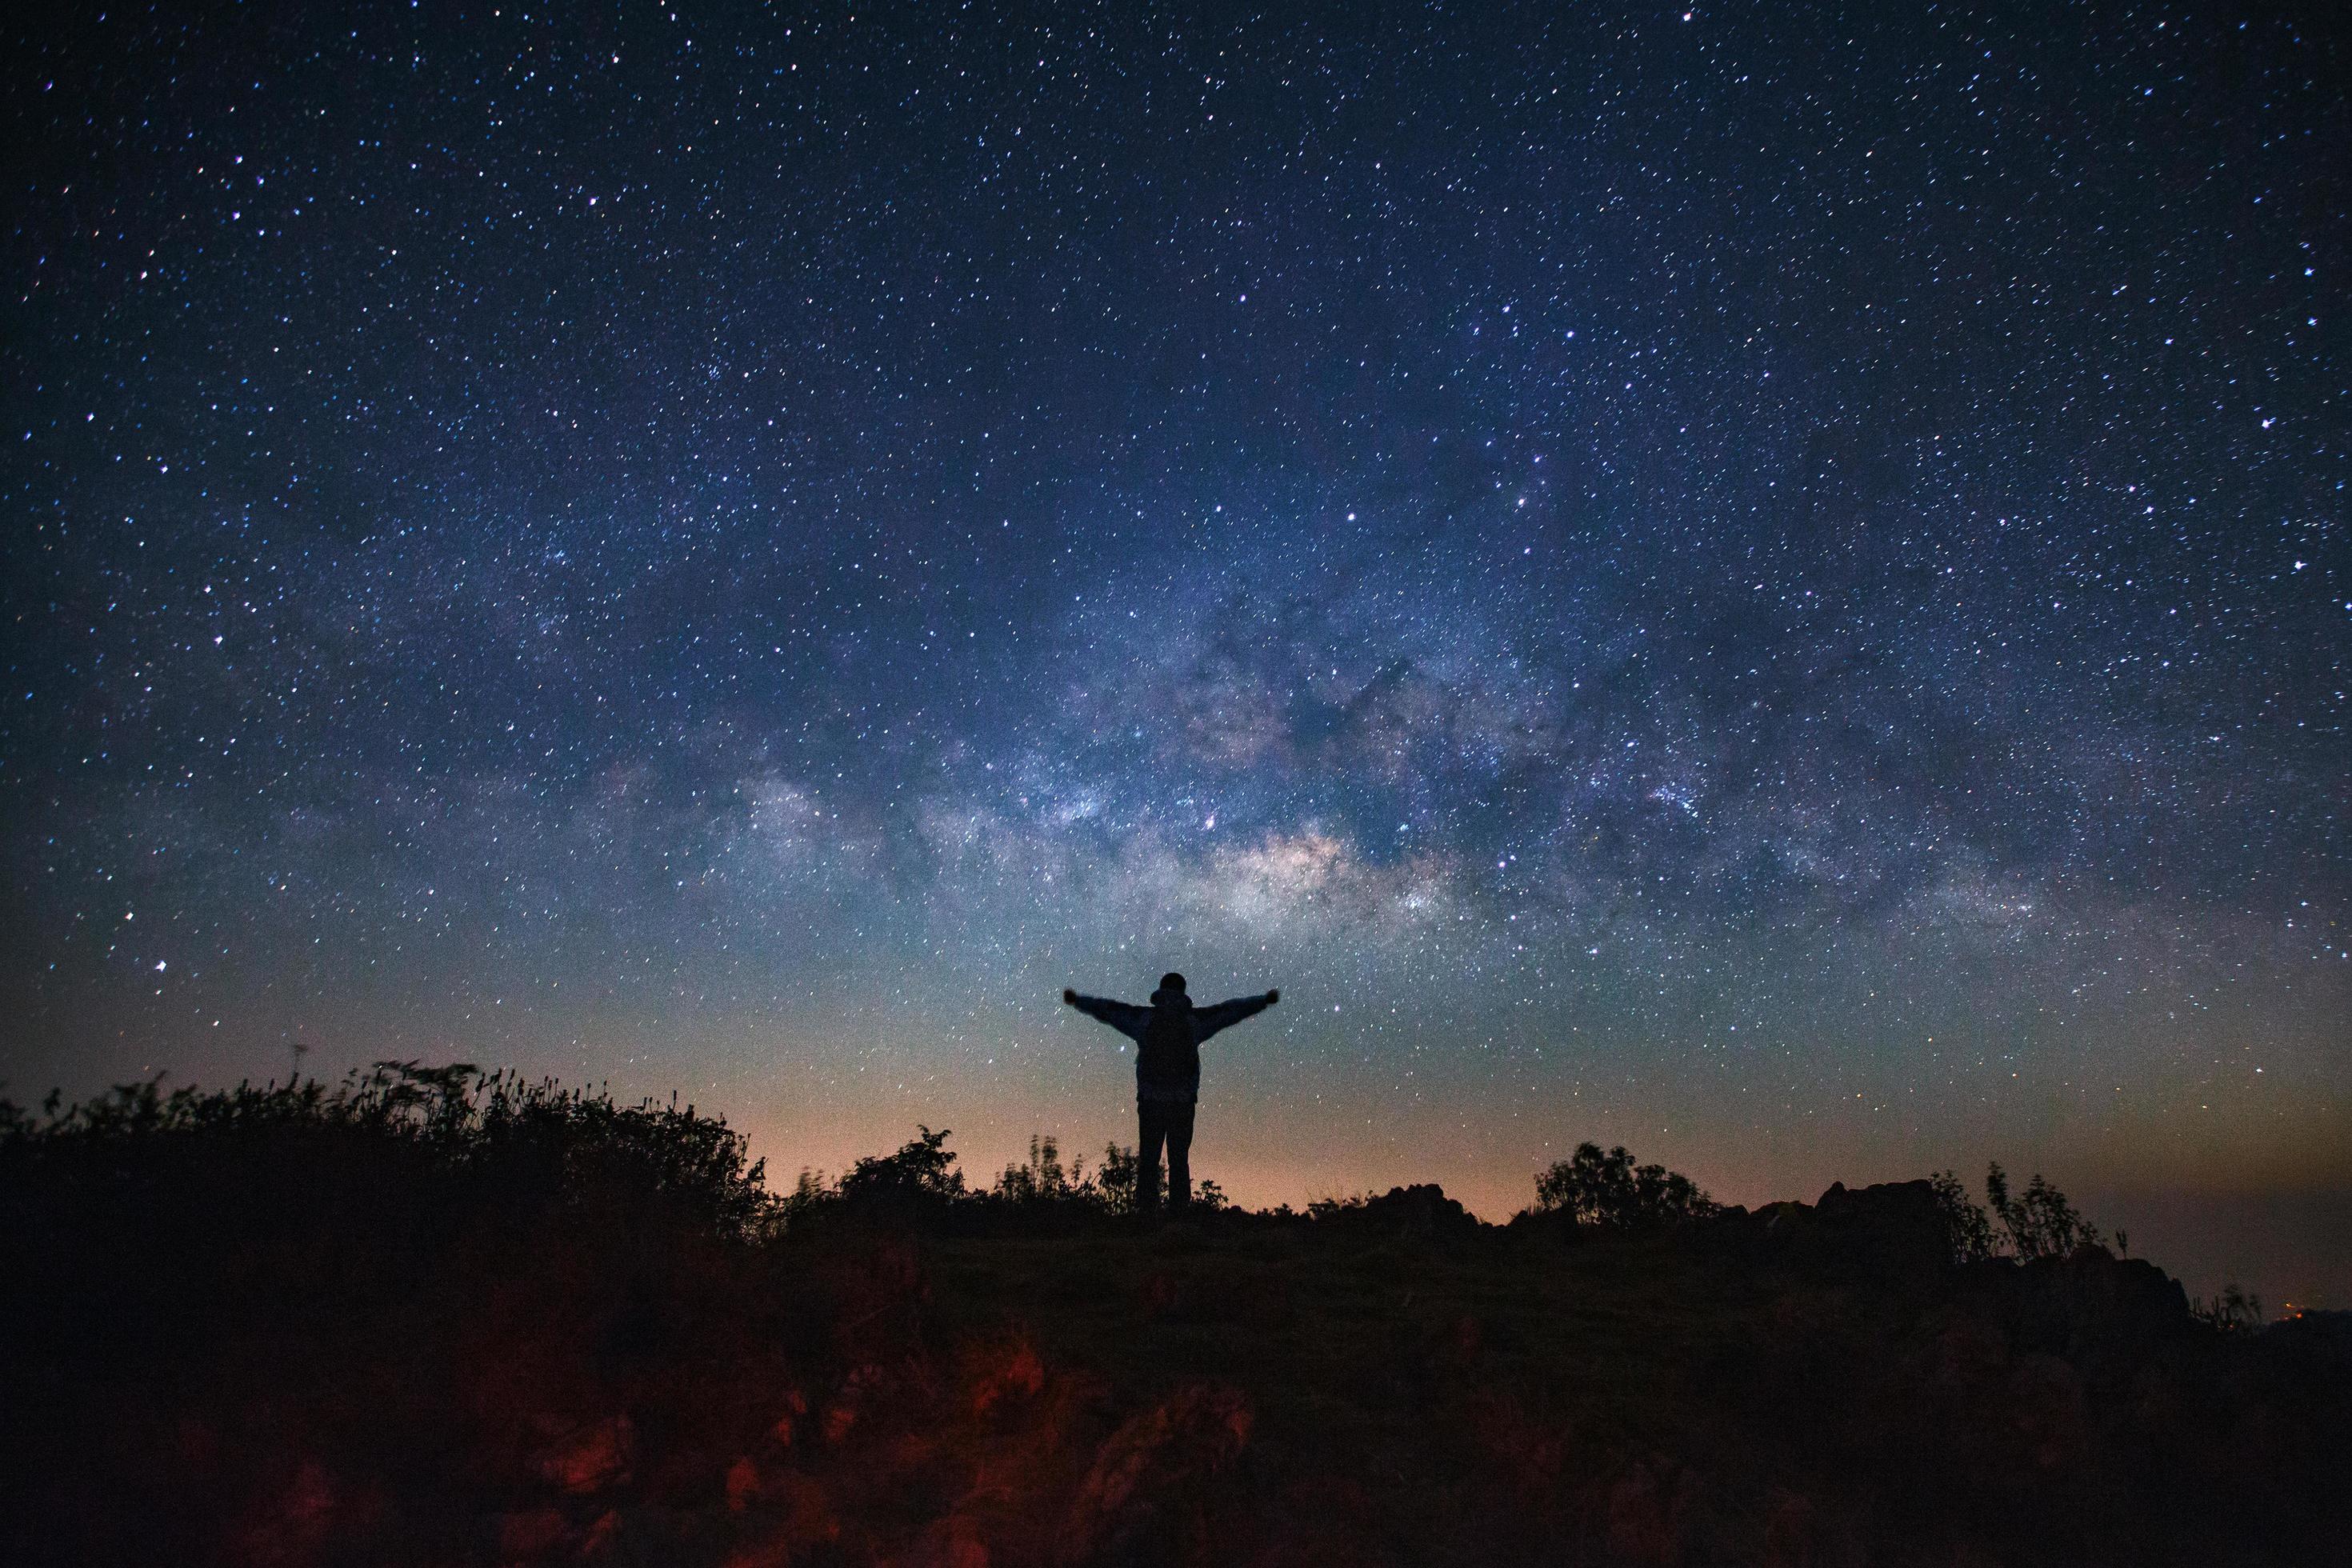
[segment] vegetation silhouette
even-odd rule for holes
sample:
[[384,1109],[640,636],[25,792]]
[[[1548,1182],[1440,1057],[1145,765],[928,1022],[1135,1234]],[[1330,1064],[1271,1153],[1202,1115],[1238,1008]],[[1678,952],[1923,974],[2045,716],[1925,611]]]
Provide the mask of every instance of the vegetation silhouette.
[[1648,1230],[1705,1217],[1718,1212],[1719,1206],[1685,1177],[1656,1164],[1635,1166],[1633,1157],[1622,1144],[1603,1152],[1596,1143],[1581,1142],[1570,1159],[1556,1163],[1536,1178],[1538,1214],[1560,1214],[1576,1224],[1622,1231]]
[[14,1563],[2183,1563],[2317,1560],[2352,1527],[2339,1477],[2352,1453],[2352,1352],[2340,1317],[2267,1324],[2242,1292],[2197,1310],[2154,1265],[2115,1256],[2048,1182],[2012,1196],[1996,1167],[1980,1205],[1948,1174],[1744,1211],[1624,1151],[1590,1144],[1536,1177],[1529,1207],[1506,1226],[1484,1224],[1432,1184],[1259,1213],[1198,1202],[1182,1224],[1138,1226],[1136,1156],[1115,1144],[1092,1166],[1043,1134],[988,1186],[967,1184],[944,1129],[774,1194],[737,1132],[696,1109],[412,1061],[383,1064],[333,1089],[308,1081],[204,1092],[132,1086],[77,1107],[0,1108],[0,1331],[14,1373],[0,1431],[0,1559]]
[[[2081,1249],[2104,1247],[2106,1240],[2098,1228],[2085,1222],[2063,1194],[2036,1172],[2022,1194],[2012,1198],[2004,1168],[1997,1162],[1989,1164],[1985,1179],[1986,1205],[1976,1205],[1955,1174],[1948,1170],[1930,1179],[1936,1196],[1951,1229],[1956,1259],[1964,1263],[2006,1258],[2021,1261],[2067,1257]],[[2118,1255],[2127,1253],[2127,1238],[2118,1231]]]

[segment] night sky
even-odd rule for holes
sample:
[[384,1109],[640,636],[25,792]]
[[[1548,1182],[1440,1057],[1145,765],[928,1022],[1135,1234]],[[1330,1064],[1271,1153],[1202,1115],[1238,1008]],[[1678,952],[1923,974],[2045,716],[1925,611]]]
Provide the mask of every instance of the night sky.
[[945,1124],[977,1176],[1047,1131],[1083,1149],[1134,1136],[1124,1042],[1057,1005],[1063,985],[1139,1000],[1173,966],[1204,1000],[1280,985],[1284,1003],[1210,1046],[1195,1169],[1257,1204],[1431,1179],[1498,1219],[1580,1138],[1624,1142],[1748,1204],[1948,1166],[2041,1169],[2201,1290],[2230,1272],[2280,1297],[2352,1307],[2352,49],[2305,25],[2158,6],[1331,7],[1286,11],[436,5],[39,10],[6,24],[1,772],[6,879],[0,1076],[17,1100],[151,1076],[210,1084],[407,1057],[515,1066],[722,1110],[788,1179]]

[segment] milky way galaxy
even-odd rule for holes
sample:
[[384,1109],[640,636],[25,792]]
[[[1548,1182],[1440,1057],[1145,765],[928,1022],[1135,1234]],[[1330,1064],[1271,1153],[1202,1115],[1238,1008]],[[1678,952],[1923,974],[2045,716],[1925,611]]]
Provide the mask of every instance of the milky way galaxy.
[[191,6],[8,23],[5,386],[4,1092],[341,1071],[384,1057],[509,1064],[724,1110],[781,1168],[828,1167],[941,1124],[980,1172],[1047,1131],[1081,1148],[1132,1136],[1122,1043],[1057,1006],[1062,985],[1139,1000],[1170,966],[1211,997],[1280,985],[1284,1005],[1210,1047],[1196,1168],[1262,1204],[1433,1179],[1498,1218],[1579,1139],[1623,1142],[1745,1203],[1989,1160],[2042,1170],[2207,1287],[2226,1270],[2289,1296],[2352,1292],[2330,1226],[2352,1212],[2347,321],[2351,55],[2340,35],[2162,7],[1387,8],[1192,17],[1139,9],[669,6]]

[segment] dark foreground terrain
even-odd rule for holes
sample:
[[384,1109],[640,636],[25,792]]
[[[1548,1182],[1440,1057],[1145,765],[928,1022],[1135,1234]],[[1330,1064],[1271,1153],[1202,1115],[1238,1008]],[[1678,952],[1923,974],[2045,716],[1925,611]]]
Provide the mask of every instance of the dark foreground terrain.
[[769,1198],[733,1133],[684,1108],[635,1108],[464,1072],[404,1069],[350,1088],[115,1099],[0,1127],[0,1342],[6,1346],[0,1558],[12,1563],[944,1564],[1076,1563],[2252,1563],[2352,1561],[2352,1350],[2336,1322],[2217,1325],[2154,1266],[2083,1247],[2062,1258],[1956,1263],[1948,1215],[1924,1182],[1622,1231],[1553,1212],[1487,1227],[1428,1187],[1302,1215],[1211,1212],[1153,1229],[1121,1213],[1118,1181],[1072,1180],[1049,1156],[983,1194],[963,1192],[938,1135],[785,1199]]

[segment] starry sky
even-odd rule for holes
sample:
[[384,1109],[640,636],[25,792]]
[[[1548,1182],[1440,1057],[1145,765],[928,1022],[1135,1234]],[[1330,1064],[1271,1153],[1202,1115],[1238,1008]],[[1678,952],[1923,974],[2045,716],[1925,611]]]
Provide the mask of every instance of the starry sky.
[[2352,50],[2323,25],[2157,5],[1234,8],[427,4],[47,8],[6,24],[0,798],[7,881],[0,1079],[18,1100],[156,1074],[203,1084],[407,1057],[513,1065],[723,1110],[786,1174],[946,1125],[978,1174],[1047,1131],[1083,1149],[1133,1136],[1122,1042],[1056,1004],[1062,985],[1139,1000],[1173,966],[1204,1000],[1279,984],[1284,1004],[1210,1047],[1195,1170],[1262,1204],[1431,1179],[1499,1218],[1580,1138],[1622,1141],[1745,1203],[1997,1159],[2049,1173],[2204,1289],[2227,1271],[2281,1296],[2352,1307],[2352,1090],[2347,321]]

